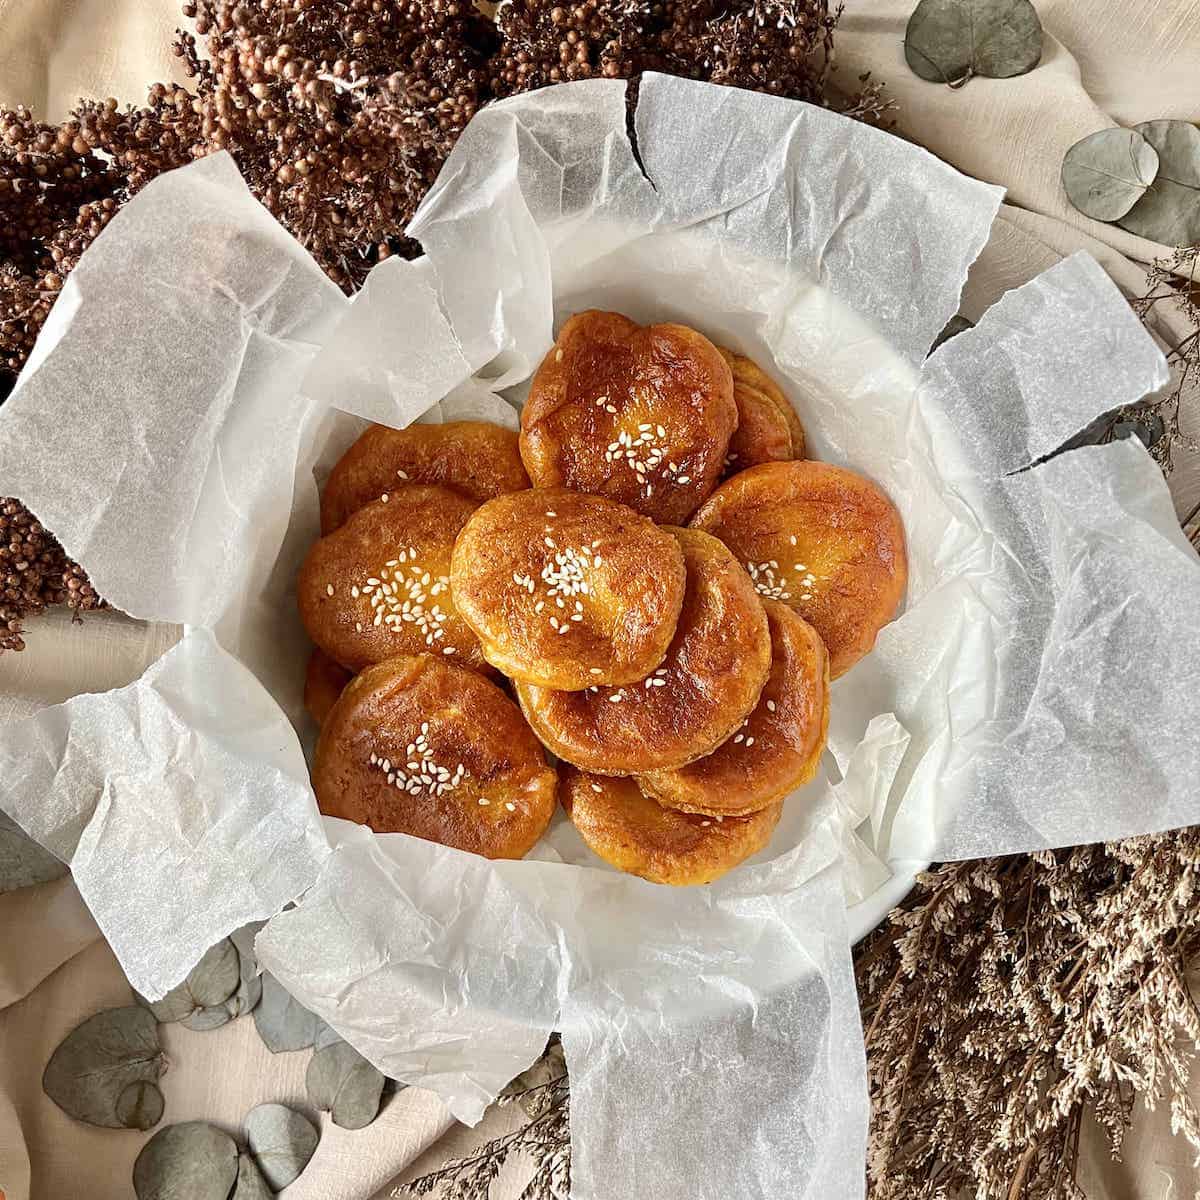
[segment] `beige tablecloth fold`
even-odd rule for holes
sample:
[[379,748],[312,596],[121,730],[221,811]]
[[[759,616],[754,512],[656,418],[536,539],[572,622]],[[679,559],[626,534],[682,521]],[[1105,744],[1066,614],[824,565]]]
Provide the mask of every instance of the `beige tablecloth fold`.
[[[1084,217],[1069,207],[1058,183],[1062,153],[1074,140],[1107,125],[1161,117],[1200,120],[1200,0],[1035,0],[1048,34],[1042,64],[1020,80],[975,80],[956,91],[916,79],[904,64],[900,38],[915,0],[849,0],[837,43],[843,79],[869,69],[898,102],[897,130],[972,175],[1007,186],[1009,199],[964,290],[963,312],[974,319],[1000,295],[1077,249],[1090,250],[1130,295],[1145,285],[1141,266],[1165,249]],[[67,1118],[40,1093],[41,1072],[54,1046],[80,1020],[103,1007],[129,1002],[130,989],[68,879],[0,898],[0,1187],[10,1200],[128,1200],[131,1163],[143,1139],[139,1134],[90,1129]],[[179,70],[169,44],[179,17],[177,0],[0,0],[0,103],[27,103],[41,114],[59,120],[80,93],[140,100],[147,84]],[[512,1125],[513,1109],[490,1116],[481,1131],[455,1130],[434,1096],[411,1088],[397,1095],[371,1128],[351,1134],[325,1124],[316,1159],[286,1195],[291,1200],[381,1200],[395,1175],[427,1168]],[[75,627],[59,614],[31,623],[28,654],[0,656],[0,721],[12,720],[83,691],[101,690],[129,682],[174,641],[179,631],[102,613]],[[169,1026],[163,1033],[172,1066],[164,1081],[167,1121],[202,1117],[236,1128],[249,1107],[266,1100],[302,1103],[306,1052],[273,1056],[260,1044],[251,1021],[245,1019],[204,1035]],[[1174,1200],[1200,1191],[1189,1148],[1170,1136],[1165,1112],[1151,1118],[1138,1111],[1122,1167],[1110,1164],[1098,1136],[1088,1136],[1083,1177],[1093,1200]],[[1180,454],[1172,485],[1181,514],[1200,503],[1200,458]],[[503,1176],[496,1200],[517,1195],[524,1175],[518,1170]],[[1185,418],[1200,430],[1200,413]]]

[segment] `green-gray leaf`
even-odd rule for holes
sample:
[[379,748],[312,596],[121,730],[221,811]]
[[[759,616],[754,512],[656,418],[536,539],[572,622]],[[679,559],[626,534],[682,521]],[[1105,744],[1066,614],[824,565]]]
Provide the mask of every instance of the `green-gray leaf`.
[[222,1004],[239,988],[240,972],[238,951],[230,939],[225,938],[209,949],[184,980],[158,1001],[149,1001],[139,998],[161,1023],[183,1022],[196,1014],[198,1010]]
[[164,1107],[163,1095],[156,1085],[144,1080],[140,1080],[126,1086],[118,1097],[115,1110],[122,1127],[144,1131],[157,1124],[163,1115]]
[[923,79],[960,87],[974,75],[1001,79],[1026,73],[1037,65],[1042,55],[1042,25],[1030,0],[921,0],[908,22],[904,41],[905,57],[911,69]]
[[126,1122],[118,1111],[118,1102],[131,1084],[156,1081],[165,1069],[165,1060],[159,1043],[157,1023],[152,1014],[136,1004],[99,1013],[84,1021],[68,1035],[51,1056],[43,1075],[43,1091],[70,1116],[91,1124],[111,1128],[123,1128]]
[[272,1053],[300,1050],[312,1046],[316,1036],[323,1023],[312,1013],[297,1002],[272,975],[264,973],[262,977],[262,997],[253,1014],[256,1027],[263,1042]]
[[1139,124],[1135,128],[1158,154],[1159,168],[1154,183],[1118,222],[1121,227],[1134,234],[1172,246],[1186,246],[1200,243],[1200,128],[1185,121],[1157,120]]
[[279,1191],[291,1184],[303,1171],[314,1153],[319,1140],[318,1131],[308,1119],[301,1114],[281,1104],[264,1104],[256,1107],[246,1117],[245,1126],[250,1152],[256,1164],[272,1190]]
[[194,1031],[210,1031],[221,1027],[234,1018],[226,1003],[197,1009],[180,1023],[185,1027]]
[[266,923],[261,921],[249,924],[231,934],[230,938],[238,952],[240,971],[240,981],[236,991],[225,1003],[232,1018],[248,1014],[258,1005],[262,994],[262,980],[258,973],[256,957],[254,951],[254,938]]
[[27,835],[6,813],[0,811],[0,894],[59,878],[68,873],[68,866]]
[[319,1110],[330,1112],[334,1124],[347,1129],[361,1129],[370,1124],[378,1114],[386,1077],[347,1043],[340,1040],[318,1049],[310,1060],[306,1074],[306,1088],[310,1103]]
[[1063,157],[1062,182],[1069,200],[1083,214],[1100,221],[1114,221],[1125,215],[1146,192],[1155,178],[1159,163],[1157,151],[1135,129],[1109,128],[1091,134],[1072,145]]
[[247,1153],[239,1154],[237,1184],[235,1190],[230,1200],[271,1200],[273,1194],[253,1160]]
[[238,1174],[238,1150],[233,1138],[206,1122],[188,1122],[166,1127],[147,1142],[133,1165],[133,1185],[138,1200],[227,1200]]

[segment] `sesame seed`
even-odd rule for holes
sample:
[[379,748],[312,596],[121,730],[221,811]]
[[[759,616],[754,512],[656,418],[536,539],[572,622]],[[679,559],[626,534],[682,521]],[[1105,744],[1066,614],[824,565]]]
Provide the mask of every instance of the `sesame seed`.
[[327,584],[326,591],[328,596],[332,597],[336,593],[333,584]]
[[562,349],[557,349],[555,356],[555,362],[561,362],[563,358],[564,353]]
[[710,827],[712,823],[710,820],[705,820],[701,822],[701,827]]
[[766,705],[769,712],[775,712],[777,707],[775,700],[767,700]]
[[357,633],[363,633],[363,624],[360,622],[356,622],[355,628]]
[[756,739],[752,736],[746,739],[745,744],[747,748],[753,745]]
[[443,648],[443,654],[448,656],[457,653],[456,648],[452,646],[448,646]]
[[506,802],[505,805],[506,810],[510,812],[516,812],[516,805],[511,802]]
[[738,744],[742,743],[745,739],[745,735],[740,733],[735,735],[733,739],[734,744]]
[[481,797],[478,800],[479,806],[487,806],[491,803],[488,799]]
[[594,783],[590,784],[590,786],[595,793],[602,793],[603,790],[601,786]]
[[797,543],[797,539],[796,535],[791,535],[789,539],[791,545],[795,546]]
[[557,515],[556,510],[546,510],[546,517],[556,517]]
[[595,675],[599,675],[603,673],[602,668],[594,667],[589,668],[589,673]]
[[409,480],[409,476],[407,472],[401,469],[396,471],[397,477],[403,480]]
[[390,497],[388,493],[383,493],[380,498],[383,503],[388,503]]

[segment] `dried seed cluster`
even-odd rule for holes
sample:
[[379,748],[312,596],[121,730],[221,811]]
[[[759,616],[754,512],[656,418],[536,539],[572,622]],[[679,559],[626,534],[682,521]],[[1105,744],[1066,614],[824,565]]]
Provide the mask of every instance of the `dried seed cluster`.
[[[466,122],[490,99],[564,80],[633,76],[649,68],[833,105],[864,119],[880,120],[888,110],[875,85],[860,86],[855,96],[831,99],[832,36],[837,17],[827,0],[591,0],[567,6],[542,0],[506,0],[493,19],[470,0],[186,0],[181,9],[196,31],[179,33],[176,48],[191,85],[155,84],[141,107],[122,105],[115,99],[83,101],[62,124],[42,124],[26,108],[0,109],[0,401],[10,390],[69,271],[125,201],[160,173],[222,149],[231,152],[252,191],[345,290],[352,291],[381,258],[414,252],[403,231]],[[18,646],[21,617],[66,599],[71,578],[82,609],[97,603],[82,573],[66,565],[6,583],[0,625],[8,625],[0,648]]]
[[0,651],[24,649],[21,621],[23,617],[41,612],[48,606],[66,604],[76,612],[97,609],[102,603],[81,568],[69,560],[57,540],[16,500],[0,498]]

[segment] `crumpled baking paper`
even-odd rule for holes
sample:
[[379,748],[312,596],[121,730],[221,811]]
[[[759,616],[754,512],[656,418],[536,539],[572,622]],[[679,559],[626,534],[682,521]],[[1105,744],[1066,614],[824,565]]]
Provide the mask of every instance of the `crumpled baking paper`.
[[[172,986],[207,945],[249,919],[271,916],[256,943],[265,967],[387,1073],[434,1089],[468,1122],[561,1030],[572,1074],[573,1196],[578,1200],[861,1197],[868,1107],[862,1041],[848,947],[923,860],[1044,848],[1198,822],[1199,735],[1183,719],[1200,677],[1199,564],[1175,524],[1161,473],[1136,441],[1053,453],[1097,415],[1155,391],[1167,378],[1162,357],[1099,267],[1078,255],[1004,297],[974,329],[925,354],[956,307],[967,269],[985,242],[1001,194],[893,137],[807,105],[648,74],[628,139],[624,84],[599,80],[544,90],[484,109],[464,134],[411,226],[427,257],[381,264],[351,303],[249,196],[228,157],[218,155],[156,181],[124,208],[75,270],[0,421],[0,478],[54,529],[112,602],[137,616],[188,623],[190,635],[131,689],[77,699],[0,730],[0,806],[67,862],[135,986],[152,997]],[[871,474],[899,505],[910,545],[910,593],[872,655],[834,684],[829,749],[817,779],[791,799],[770,847],[708,888],[660,888],[605,868],[560,816],[526,861],[494,863],[447,848],[320,819],[305,779],[299,698],[305,649],[289,589],[316,528],[317,484],[366,419],[396,424],[478,414],[513,424],[524,386],[565,315],[595,305],[647,320],[683,320],[770,366],[798,406],[815,455]]]

